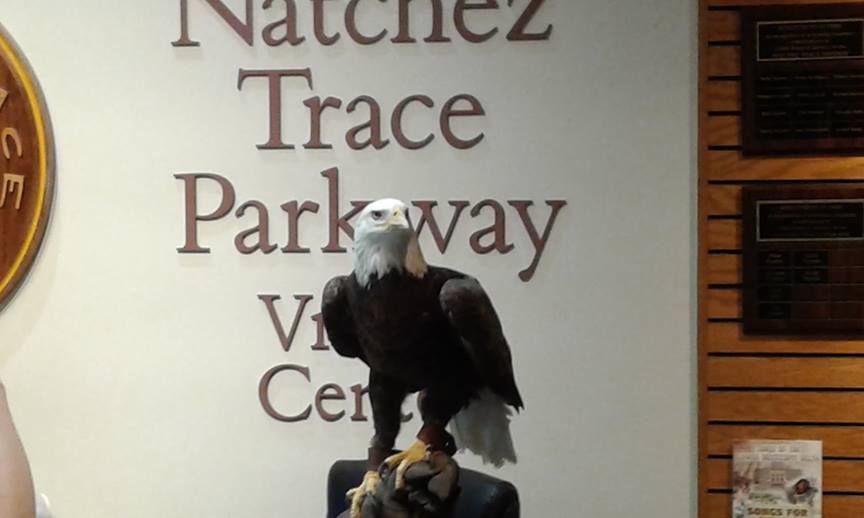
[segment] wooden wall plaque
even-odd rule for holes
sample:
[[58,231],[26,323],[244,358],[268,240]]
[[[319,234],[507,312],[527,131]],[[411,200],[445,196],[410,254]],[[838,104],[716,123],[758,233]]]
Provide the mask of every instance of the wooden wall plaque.
[[53,145],[48,114],[38,83],[23,55],[7,32],[0,26],[0,309],[5,304],[24,278],[36,255],[45,232],[53,196],[54,174]]
[[815,186],[745,186],[742,191],[743,229],[743,334],[864,336],[864,186],[837,187]]
[[741,56],[743,116],[743,151],[745,155],[800,154],[864,154],[864,5],[854,4],[769,6],[743,8],[741,14],[742,31]]

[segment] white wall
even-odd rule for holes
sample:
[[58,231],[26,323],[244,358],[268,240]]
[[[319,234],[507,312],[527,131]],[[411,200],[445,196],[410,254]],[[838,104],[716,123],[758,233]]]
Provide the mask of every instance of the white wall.
[[[291,352],[282,351],[258,293],[281,293],[283,317],[290,324],[293,293],[318,294],[326,278],[350,268],[348,255],[319,253],[327,238],[322,214],[304,223],[302,240],[312,255],[242,255],[233,250],[233,235],[252,224],[232,218],[202,226],[202,243],[214,249],[211,255],[178,255],[183,239],[183,190],[174,173],[212,170],[232,179],[240,202],[258,198],[271,207],[274,239],[284,246],[285,222],[277,206],[288,200],[316,200],[327,210],[326,185],[318,171],[341,167],[341,202],[391,195],[409,199],[566,199],[569,204],[561,214],[534,280],[525,284],[515,276],[531,259],[531,247],[515,213],[509,212],[506,227],[517,248],[509,255],[476,256],[467,246],[467,237],[489,219],[464,217],[444,258],[424,239],[427,259],[477,274],[495,301],[514,350],[517,378],[528,408],[513,424],[521,464],[494,473],[520,487],[525,517],[587,515],[595,518],[691,516],[695,515],[693,286],[693,196],[695,3],[682,0],[548,0],[535,23],[556,25],[549,43],[508,43],[499,36],[489,43],[399,46],[383,43],[366,49],[344,40],[330,49],[311,41],[310,2],[299,1],[307,43],[297,48],[246,47],[202,1],[190,0],[193,36],[203,42],[200,49],[174,49],[179,23],[178,1],[2,0],[0,20],[28,55],[45,91],[56,135],[58,187],[52,222],[43,250],[26,284],[0,316],[0,368],[40,489],[51,497],[58,518],[246,517],[323,516],[326,471],[334,459],[364,456],[371,423],[325,423],[315,415],[303,423],[283,424],[265,415],[257,400],[258,380],[274,364],[297,363],[311,367],[312,384],[288,377],[273,386],[273,402],[288,410],[307,405],[316,387],[331,381],[346,387],[365,379],[364,367],[326,352],[310,351],[316,330],[305,318]],[[485,130],[486,140],[472,151],[458,152],[437,141],[423,151],[350,152],[341,142],[344,114],[325,130],[338,145],[334,151],[259,151],[253,146],[266,140],[266,89],[260,81],[236,90],[238,68],[312,67],[316,93],[349,99],[367,92],[389,107],[407,94],[427,93],[440,105],[452,94],[470,93],[481,99],[489,116],[467,127]],[[306,122],[288,118],[310,92],[286,88],[286,137],[300,140]],[[394,25],[393,2],[372,9],[364,23]],[[479,24],[512,21],[518,12],[506,8],[497,15],[476,14]],[[405,446],[417,428],[414,420],[399,439]],[[460,457],[463,466],[482,467],[473,457]],[[267,20],[256,1],[256,27]],[[202,197],[215,204],[212,189]]]

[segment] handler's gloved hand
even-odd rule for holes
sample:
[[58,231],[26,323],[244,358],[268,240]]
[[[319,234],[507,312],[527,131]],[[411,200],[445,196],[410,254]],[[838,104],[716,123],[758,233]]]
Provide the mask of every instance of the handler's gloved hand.
[[[422,461],[410,467],[405,474],[406,486],[403,490],[395,491],[396,472],[383,464],[380,472],[381,481],[374,495],[367,495],[361,510],[362,518],[448,518],[452,516],[453,509],[460,490],[458,485],[459,467],[449,456],[437,450],[431,454],[429,460]],[[338,518],[348,518],[350,512],[346,511]]]

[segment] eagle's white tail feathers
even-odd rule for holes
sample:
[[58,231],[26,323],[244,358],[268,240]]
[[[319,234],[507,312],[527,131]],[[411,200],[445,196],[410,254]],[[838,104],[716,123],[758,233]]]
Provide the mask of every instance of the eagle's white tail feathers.
[[458,447],[462,450],[468,449],[482,457],[484,463],[491,463],[497,467],[501,467],[507,461],[516,463],[517,459],[509,427],[510,423],[511,410],[501,398],[488,389],[483,389],[476,398],[471,400],[470,404],[451,419],[449,427]]

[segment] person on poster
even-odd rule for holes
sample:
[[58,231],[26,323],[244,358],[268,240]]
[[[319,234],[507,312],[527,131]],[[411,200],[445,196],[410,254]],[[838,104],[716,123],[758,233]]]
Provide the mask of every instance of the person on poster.
[[733,518],[746,518],[747,514],[747,505],[751,490],[752,481],[750,477],[752,470],[751,464],[743,474],[733,473],[733,484],[734,488],[733,499]]
[[790,503],[796,504],[800,504],[804,503],[811,507],[813,506],[814,499],[818,491],[812,482],[804,477],[796,482],[793,486],[787,488],[787,496]]

